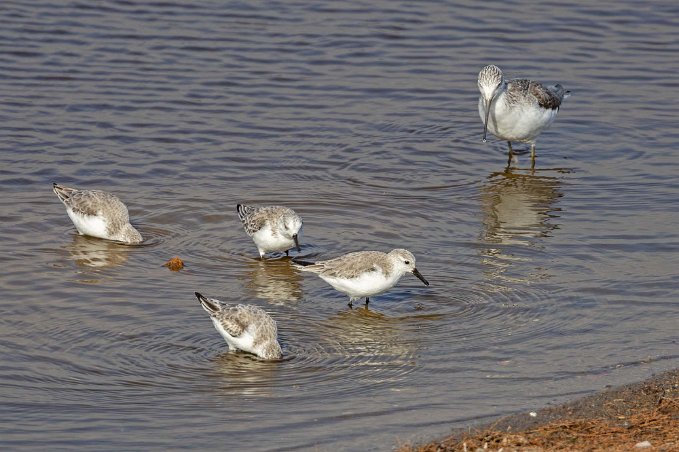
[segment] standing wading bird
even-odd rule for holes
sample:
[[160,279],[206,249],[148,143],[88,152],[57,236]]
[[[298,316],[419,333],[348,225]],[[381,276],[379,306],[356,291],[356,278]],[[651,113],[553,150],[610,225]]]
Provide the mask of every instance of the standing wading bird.
[[394,286],[407,271],[419,278],[428,287],[429,283],[416,268],[414,255],[410,251],[403,249],[395,249],[387,253],[376,251],[366,251],[354,252],[332,259],[313,263],[300,261],[294,261],[300,270],[315,273],[337,290],[346,294],[350,297],[349,306],[356,300],[366,297],[366,307],[369,302],[369,297],[385,292]]
[[481,70],[478,77],[478,86],[481,93],[478,106],[480,116],[484,123],[483,141],[486,142],[486,135],[488,130],[497,137],[508,142],[509,150],[508,166],[510,166],[513,156],[512,141],[531,143],[531,168],[535,167],[535,145],[536,139],[541,132],[553,123],[563,99],[570,95],[570,91],[565,90],[560,84],[546,87],[540,83],[532,80],[522,79],[505,80],[502,72],[496,65],[488,65]]
[[278,206],[255,207],[237,204],[237,212],[245,231],[253,240],[258,249],[261,259],[266,253],[284,251],[288,256],[288,250],[294,246],[300,251],[298,235],[303,223],[301,218],[293,210],[286,207]]
[[137,244],[142,242],[142,236],[129,222],[128,209],[120,199],[111,193],[97,190],[83,190],[67,187],[53,183],[53,190],[65,206],[68,214],[74,225],[80,234],[100,238],[122,242],[128,244]]

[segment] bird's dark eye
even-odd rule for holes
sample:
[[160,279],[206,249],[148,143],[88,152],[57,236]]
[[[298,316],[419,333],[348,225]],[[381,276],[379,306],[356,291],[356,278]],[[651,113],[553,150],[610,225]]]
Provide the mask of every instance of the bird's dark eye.
[[406,265],[409,265],[410,263],[407,259],[405,262]]

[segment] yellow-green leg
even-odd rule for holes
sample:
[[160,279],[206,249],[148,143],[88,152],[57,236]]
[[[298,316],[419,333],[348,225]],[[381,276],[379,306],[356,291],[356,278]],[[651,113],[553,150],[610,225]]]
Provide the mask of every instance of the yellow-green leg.
[[508,154],[508,158],[507,167],[508,169],[511,165],[512,160],[513,156],[513,149],[510,141],[508,141],[508,150],[509,148]]

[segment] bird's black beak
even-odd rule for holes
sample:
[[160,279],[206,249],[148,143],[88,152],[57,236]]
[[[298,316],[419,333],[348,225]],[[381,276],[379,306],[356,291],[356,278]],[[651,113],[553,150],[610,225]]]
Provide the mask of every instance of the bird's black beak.
[[296,246],[297,251],[300,252],[301,250],[301,248],[298,241],[298,236],[299,235],[295,234],[292,236]]
[[484,129],[482,141],[485,142],[487,141],[487,134],[488,122],[490,113],[490,109],[493,101],[496,96],[500,91],[502,84],[503,83],[499,83],[495,88],[491,96],[486,102],[486,112],[484,124]]
[[414,275],[423,282],[425,286],[429,286],[429,282],[425,279],[421,273],[415,268],[412,272],[413,274]]
[[482,140],[485,143],[487,140],[487,132],[490,109],[492,102],[495,96],[495,94],[493,94],[489,100],[485,101],[486,103],[486,113],[484,123],[483,137]]

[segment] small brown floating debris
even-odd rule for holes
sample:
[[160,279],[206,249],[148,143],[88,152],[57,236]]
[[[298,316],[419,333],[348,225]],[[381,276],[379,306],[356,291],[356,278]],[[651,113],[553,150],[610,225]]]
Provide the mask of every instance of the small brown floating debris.
[[164,264],[163,265],[167,267],[172,271],[177,271],[181,270],[184,266],[184,261],[183,263],[182,259],[177,256],[175,256],[168,261]]

